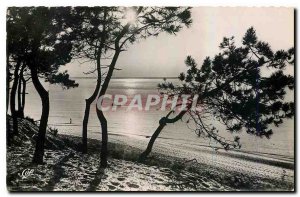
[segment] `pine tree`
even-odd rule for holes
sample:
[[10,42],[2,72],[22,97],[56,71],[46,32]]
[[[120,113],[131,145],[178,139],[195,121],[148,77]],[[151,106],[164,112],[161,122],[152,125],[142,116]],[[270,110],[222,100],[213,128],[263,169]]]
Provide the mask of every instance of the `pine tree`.
[[192,98],[198,94],[197,104],[197,108],[193,109],[192,104],[192,99],[189,98],[188,107],[173,118],[169,117],[172,111],[165,117],[161,119],[160,124],[158,128],[153,135],[146,150],[140,155],[140,160],[144,160],[150,153],[155,140],[164,127],[168,123],[173,123],[181,119],[184,115],[187,116],[188,122],[192,121],[195,125],[194,130],[198,135],[216,141],[226,150],[240,147],[239,137],[236,136],[231,139],[226,139],[220,135],[218,129],[209,122],[216,120],[223,124],[229,132],[233,133],[243,131],[247,133],[262,137],[270,138],[273,132],[269,125],[279,126],[288,118],[293,118],[295,109],[294,102],[288,102],[285,100],[286,92],[294,89],[294,77],[283,73],[285,67],[294,64],[294,49],[273,51],[268,43],[258,40],[255,30],[252,27],[247,30],[242,42],[242,46],[238,47],[235,44],[234,37],[228,38],[224,38],[220,46],[221,52],[213,58],[207,57],[199,67],[194,59],[190,56],[187,57],[185,63],[188,68],[187,72],[179,74],[180,85],[175,85],[169,82],[165,82],[159,85],[161,92],[166,95],[171,96],[175,94],[180,96],[186,94]]

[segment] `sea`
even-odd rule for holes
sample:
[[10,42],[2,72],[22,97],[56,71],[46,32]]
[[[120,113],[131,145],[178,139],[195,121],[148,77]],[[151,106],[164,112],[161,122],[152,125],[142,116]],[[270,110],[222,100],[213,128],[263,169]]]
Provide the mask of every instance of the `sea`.
[[[162,111],[159,105],[152,107],[148,111],[142,110],[127,110],[128,104],[135,94],[141,94],[144,100],[148,94],[160,94],[157,85],[164,80],[161,78],[117,78],[111,80],[107,93],[113,95],[120,94],[128,96],[128,103],[124,106],[118,106],[115,111],[110,110],[105,113],[108,123],[108,131],[111,136],[121,136],[138,139],[148,139],[159,125],[159,119],[167,115],[168,111]],[[91,95],[95,87],[96,82],[96,78],[74,78],[79,85],[77,88],[64,89],[59,85],[50,85],[44,82],[44,86],[48,89],[50,98],[50,113],[48,123],[49,127],[56,128],[63,134],[81,136],[82,128],[82,124],[85,107],[85,99]],[[294,157],[294,119],[288,119],[279,127],[271,126],[274,133],[270,139],[250,135],[244,132],[232,133],[228,132],[217,120],[211,123],[219,130],[219,133],[227,139],[232,140],[234,136],[240,136],[241,150],[270,154],[276,154]],[[187,117],[175,123],[166,125],[159,138],[176,141],[185,144],[193,143],[212,147],[216,145],[214,141],[206,138],[198,137],[193,130],[193,126],[187,123]],[[41,115],[41,101],[36,91],[31,83],[27,87],[25,114],[30,117],[39,120]],[[96,113],[96,101],[91,106],[88,128],[88,137],[98,139],[100,139],[101,129]],[[295,97],[291,91],[287,96],[291,101]],[[177,79],[166,79],[171,82],[176,83]]]

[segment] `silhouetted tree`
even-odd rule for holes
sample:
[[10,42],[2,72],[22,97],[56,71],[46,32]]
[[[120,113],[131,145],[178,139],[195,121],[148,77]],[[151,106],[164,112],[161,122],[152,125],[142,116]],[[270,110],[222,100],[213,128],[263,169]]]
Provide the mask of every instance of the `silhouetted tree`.
[[[224,38],[220,46],[221,52],[212,59],[208,57],[204,60],[200,69],[193,58],[188,56],[185,62],[188,68],[187,72],[179,74],[180,86],[167,82],[158,85],[162,93],[170,96],[177,95],[191,95],[186,108],[173,118],[169,117],[173,110],[165,117],[159,121],[159,126],[152,136],[147,148],[140,156],[140,160],[144,160],[148,156],[152,149],[155,140],[166,125],[181,120],[184,115],[188,116],[187,123],[191,121],[195,124],[193,129],[198,136],[214,140],[218,143],[226,150],[240,147],[239,137],[235,136],[232,140],[226,139],[220,135],[218,130],[209,122],[213,120],[221,122],[226,128],[231,133],[243,131],[257,136],[269,138],[273,132],[269,127],[272,124],[278,127],[287,118],[292,118],[294,115],[294,102],[286,102],[285,97],[287,89],[294,90],[294,77],[289,75],[284,74],[283,69],[290,64],[294,64],[294,49],[292,48],[287,51],[281,50],[274,52],[266,42],[258,41],[255,31],[251,26],[247,31],[243,38],[242,47],[237,47],[234,42],[234,37],[228,38]],[[197,108],[193,107],[193,99],[194,95],[198,95],[197,103]]]
[[[107,67],[108,69],[98,96],[98,99],[105,94],[114,71],[120,53],[126,49],[128,45],[151,36],[158,36],[162,32],[166,32],[170,34],[175,34],[181,30],[185,26],[189,27],[192,22],[190,12],[190,8],[166,7],[118,7],[118,9],[113,11],[108,12],[108,16],[113,16],[116,18],[112,21],[119,21],[118,26],[114,28],[112,32],[106,32],[110,35],[113,35],[113,43],[107,47],[108,50],[113,51],[113,56],[111,61]],[[100,121],[102,134],[101,155],[101,167],[107,167],[107,156],[108,152],[107,147],[108,138],[107,127],[107,121],[105,116],[100,108],[96,108],[97,115]]]
[[[7,111],[8,109],[8,103],[10,103],[10,108],[11,114],[13,118],[13,128],[14,134],[18,135],[18,130],[17,113],[16,106],[15,104],[19,78],[19,71],[22,65],[22,61],[21,57],[23,52],[25,49],[25,44],[22,39],[20,41],[21,30],[14,19],[16,17],[12,12],[11,14],[9,9],[8,8],[7,21],[7,41],[6,45],[7,49],[6,51],[7,55],[6,59],[7,67],[7,82],[6,86],[7,92]],[[12,80],[12,88],[11,86],[10,97],[9,95],[10,83]],[[8,134],[9,136],[9,131]]]
[[28,73],[28,69],[25,64],[23,64],[19,72],[18,80],[18,95],[17,99],[18,103],[17,117],[22,118],[24,118],[25,100],[26,98],[26,91],[27,83],[31,81],[30,73]]
[[11,90],[10,103],[11,114],[13,118],[13,130],[14,135],[18,135],[18,123],[17,118],[18,116],[15,104],[17,90],[19,77],[18,72],[20,68],[21,64],[21,61],[19,60],[18,59],[15,65],[13,77],[13,82]]
[[[17,92],[18,96],[18,114],[17,112],[18,117],[24,118],[24,111],[22,105],[22,86],[23,78],[25,81],[23,74],[25,66],[23,65],[20,70],[18,84],[18,94]],[[26,87],[26,84],[25,85]]]
[[70,62],[72,56],[71,52],[72,48],[72,43],[68,36],[69,35],[69,31],[61,17],[61,14],[71,8],[66,7],[58,8],[34,7],[25,7],[21,8],[14,7],[8,8],[7,21],[8,28],[7,33],[8,50],[9,60],[13,62],[16,61],[15,72],[20,69],[18,67],[19,62],[29,67],[32,82],[40,97],[42,102],[42,113],[40,121],[39,130],[36,140],[36,146],[33,158],[33,162],[39,164],[43,164],[44,146],[46,131],[49,113],[49,94],[40,81],[41,78],[50,83],[58,83],[67,88],[79,86],[77,85],[74,80],[70,80],[67,72],[59,73],[58,70],[60,66]]
[[90,111],[90,107],[97,97],[101,85],[102,77],[106,73],[101,73],[102,69],[106,68],[102,61],[106,59],[109,59],[106,55],[109,46],[112,44],[114,36],[113,33],[114,29],[118,26],[119,22],[115,20],[116,18],[111,14],[117,11],[117,7],[74,7],[70,13],[68,17],[72,18],[69,25],[73,31],[72,32],[74,38],[74,53],[76,54],[76,58],[80,59],[84,59],[84,62],[93,62],[96,64],[96,68],[84,74],[88,75],[97,73],[97,82],[94,90],[90,97],[86,99],[86,104],[84,116],[83,120],[82,133],[82,152],[85,153],[87,152],[87,129]]
[[[7,104],[10,103],[11,115],[12,115],[13,119],[13,127],[14,135],[18,135],[18,126],[17,128],[18,123],[17,118],[24,118],[25,99],[26,93],[26,85],[30,79],[30,77],[28,77],[28,73],[23,73],[27,69],[24,63],[22,63],[20,59],[17,63],[12,62],[8,62],[7,65],[7,88],[6,86],[7,92]],[[11,93],[9,91],[10,87],[10,83],[12,83]],[[17,104],[18,108],[16,108],[16,94],[17,96]],[[12,70],[13,74],[10,74]],[[9,93],[12,95],[10,96],[9,97]],[[8,109],[8,104],[7,106],[7,111]],[[9,101],[10,98],[10,102]]]

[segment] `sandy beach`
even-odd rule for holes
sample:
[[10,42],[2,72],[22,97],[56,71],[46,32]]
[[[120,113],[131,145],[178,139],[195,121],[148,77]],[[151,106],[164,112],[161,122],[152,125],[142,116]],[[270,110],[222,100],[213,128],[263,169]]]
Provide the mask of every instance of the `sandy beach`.
[[[106,169],[99,168],[99,151],[101,142],[94,139],[89,139],[89,154],[82,154],[78,149],[81,139],[75,136],[63,135],[55,136],[50,130],[48,133],[45,156],[45,164],[36,166],[31,164],[31,160],[33,152],[33,140],[32,136],[37,132],[37,126],[31,123],[27,120],[21,120],[19,127],[22,133],[15,141],[17,145],[8,148],[7,153],[7,182],[9,191],[130,191],[219,191],[270,190],[289,191],[293,189],[293,179],[294,175],[293,166],[287,162],[276,165],[276,161],[268,159],[262,157],[256,161],[251,161],[250,157],[245,156],[241,159],[238,152],[235,156],[221,151],[215,159],[212,166],[212,156],[209,149],[201,147],[197,150],[186,149],[190,154],[188,158],[183,149],[177,150],[170,146],[166,149],[167,144],[159,139],[154,151],[144,163],[136,163],[138,156],[143,150],[134,146],[130,146],[120,140],[114,139],[109,144],[109,167]],[[186,157],[179,157],[183,153]],[[284,171],[287,174],[279,174]]]

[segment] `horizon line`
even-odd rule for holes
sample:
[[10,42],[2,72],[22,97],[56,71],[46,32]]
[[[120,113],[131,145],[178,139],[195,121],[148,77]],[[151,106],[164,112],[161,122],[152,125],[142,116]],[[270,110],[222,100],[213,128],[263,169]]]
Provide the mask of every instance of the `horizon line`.
[[[179,78],[177,77],[112,77],[112,79],[164,79],[162,78],[170,79]],[[95,79],[98,77],[82,77],[76,76],[78,77],[69,77],[72,78],[84,78]]]

